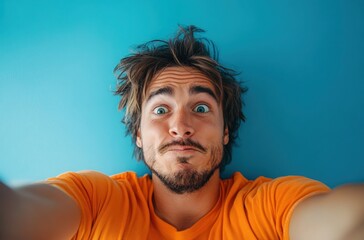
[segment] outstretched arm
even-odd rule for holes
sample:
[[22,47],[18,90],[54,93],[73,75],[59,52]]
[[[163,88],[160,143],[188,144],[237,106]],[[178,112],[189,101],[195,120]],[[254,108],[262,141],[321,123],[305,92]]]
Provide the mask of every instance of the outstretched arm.
[[0,182],[0,239],[69,239],[74,235],[78,228],[81,216],[80,211],[75,201],[64,192],[56,187],[48,184],[40,183],[12,189]]
[[364,184],[357,184],[355,185],[347,185],[339,187],[328,193],[316,195],[305,200],[297,206],[293,213],[290,225],[290,240],[320,240],[324,239],[331,240],[364,240]]

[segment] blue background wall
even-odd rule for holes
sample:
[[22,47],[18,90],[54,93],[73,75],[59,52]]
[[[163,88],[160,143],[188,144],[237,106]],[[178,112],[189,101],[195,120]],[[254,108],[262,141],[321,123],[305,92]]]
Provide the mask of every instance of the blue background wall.
[[174,1],[98,1],[0,0],[0,176],[9,183],[19,183],[47,178],[69,170],[95,169],[110,174],[130,170],[143,174],[146,170],[142,163],[137,163],[132,157],[131,139],[124,137],[124,128],[120,121],[123,113],[117,111],[118,98],[111,94],[116,82],[112,72],[119,59],[130,52],[132,46],[156,38],[167,38],[175,32],[178,24],[194,24],[207,30],[206,37],[213,39],[219,48],[222,63],[239,71],[250,91],[245,95],[247,122],[241,127],[239,145],[234,150],[234,160],[224,173],[225,177],[235,170],[242,171],[249,179],[261,175],[273,177],[291,174],[303,175],[320,180],[333,187],[346,182],[364,181],[364,112],[364,65],[364,1],[327,0],[267,1],[258,0]]

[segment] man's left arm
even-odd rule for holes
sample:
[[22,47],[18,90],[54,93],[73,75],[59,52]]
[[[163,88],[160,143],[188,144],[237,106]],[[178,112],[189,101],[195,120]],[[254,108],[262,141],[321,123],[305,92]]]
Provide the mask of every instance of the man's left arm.
[[323,240],[364,240],[364,184],[354,184],[339,187],[328,193],[318,194],[303,200],[295,209],[291,218],[289,231],[291,240]]

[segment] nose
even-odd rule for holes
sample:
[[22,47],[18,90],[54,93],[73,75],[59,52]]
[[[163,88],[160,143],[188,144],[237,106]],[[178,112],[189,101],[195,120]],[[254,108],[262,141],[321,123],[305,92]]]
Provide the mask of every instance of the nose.
[[195,131],[192,125],[192,121],[191,117],[186,110],[182,109],[175,112],[173,117],[170,120],[169,134],[173,137],[176,138],[180,138],[184,139],[190,137],[194,134]]

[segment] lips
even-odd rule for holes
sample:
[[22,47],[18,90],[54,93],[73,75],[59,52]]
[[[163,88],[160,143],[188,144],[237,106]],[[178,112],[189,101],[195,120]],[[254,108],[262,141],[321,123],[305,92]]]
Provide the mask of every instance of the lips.
[[163,148],[163,150],[159,152],[162,154],[169,152],[172,152],[176,154],[192,154],[196,152],[204,153],[203,152],[203,151],[197,148],[190,146],[189,146],[174,145]]
[[182,152],[187,151],[199,151],[198,149],[190,147],[182,146],[172,146],[168,148],[167,147],[166,151],[178,151]]
[[205,153],[207,149],[197,142],[194,141],[190,139],[185,139],[183,140],[178,141],[174,141],[164,144],[162,144],[158,149],[158,151],[162,154],[168,151],[177,151],[182,152],[193,151],[197,151],[203,153]]

